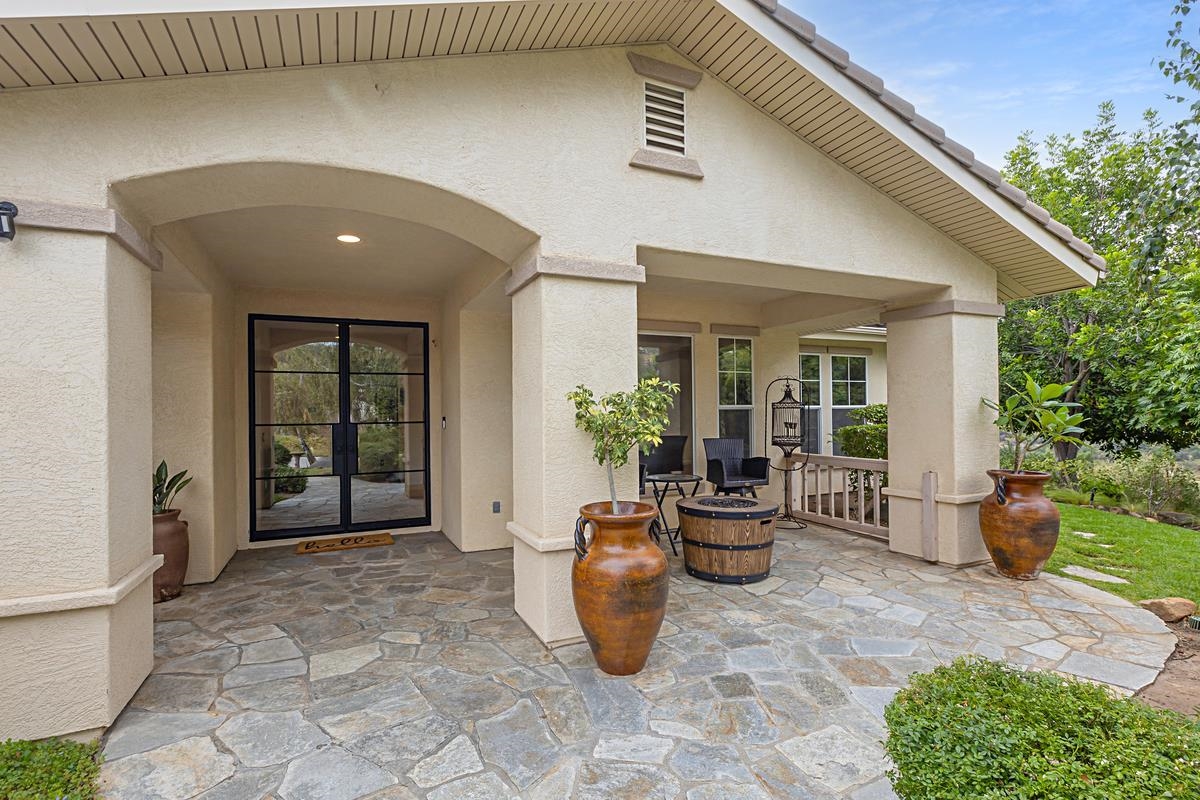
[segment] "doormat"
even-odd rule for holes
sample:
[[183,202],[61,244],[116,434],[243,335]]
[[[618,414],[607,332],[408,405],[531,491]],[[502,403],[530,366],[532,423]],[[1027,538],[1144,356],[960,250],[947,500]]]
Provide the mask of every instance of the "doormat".
[[317,553],[371,547],[392,545],[394,541],[392,534],[382,533],[375,533],[343,537],[339,539],[313,540],[297,543],[295,550],[295,554]]

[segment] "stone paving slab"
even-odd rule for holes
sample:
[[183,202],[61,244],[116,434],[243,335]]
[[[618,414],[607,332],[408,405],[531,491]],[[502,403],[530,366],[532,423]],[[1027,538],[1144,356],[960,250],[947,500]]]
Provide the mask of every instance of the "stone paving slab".
[[181,598],[155,607],[156,669],[106,736],[102,795],[113,800],[479,800],[592,798],[893,800],[883,749],[883,709],[910,675],[969,652],[1098,681],[1126,694],[1154,680],[1174,646],[1174,637],[1155,615],[1094,587],[1050,575],[1029,583],[1006,580],[989,567],[954,570],[892,554],[879,543],[813,526],[801,532],[779,531],[772,580],[749,587],[706,584],[688,577],[674,555],[667,619],[645,671],[619,679],[600,673],[583,643],[547,650],[512,611],[512,557],[508,551],[462,554],[437,533],[400,536],[392,547],[297,556],[286,548],[240,552],[214,584],[188,587]]

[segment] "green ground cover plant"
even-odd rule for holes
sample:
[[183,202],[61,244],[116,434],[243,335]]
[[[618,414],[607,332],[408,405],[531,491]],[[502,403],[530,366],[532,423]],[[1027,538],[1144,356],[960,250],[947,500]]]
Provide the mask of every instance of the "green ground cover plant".
[[1168,711],[1156,710],[1135,700],[1115,697],[1105,688],[1037,671],[1022,672],[1002,663],[975,658],[963,658],[927,673],[917,673],[884,711],[889,734],[884,745],[895,766],[890,776],[901,800],[1177,800],[1200,797],[1200,724]]
[[6,740],[0,744],[0,798],[7,800],[93,800],[97,795],[97,781],[99,774],[99,743],[95,741],[87,744],[65,740],[50,739],[35,742],[16,740]]
[[[1132,601],[1169,596],[1200,598],[1200,532],[1163,523],[1155,523],[1140,518],[1060,503],[1061,531],[1057,547],[1046,568],[1048,572],[1061,575],[1064,567],[1070,565],[1086,567],[1124,578],[1129,584],[1085,582]],[[1092,538],[1075,535],[1077,531],[1094,534]]]

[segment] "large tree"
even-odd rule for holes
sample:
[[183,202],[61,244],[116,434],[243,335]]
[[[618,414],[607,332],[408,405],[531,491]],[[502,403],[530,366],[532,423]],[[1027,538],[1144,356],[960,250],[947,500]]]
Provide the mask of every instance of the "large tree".
[[[1176,449],[1200,443],[1200,217],[1196,212],[1200,172],[1196,133],[1200,128],[1200,97],[1196,49],[1189,44],[1182,25],[1192,0],[1175,9],[1180,23],[1172,32],[1170,43],[1179,57],[1163,62],[1163,70],[1192,96],[1191,117],[1167,127],[1154,112],[1147,112],[1139,129],[1128,133],[1117,129],[1112,103],[1101,104],[1096,124],[1081,135],[1050,136],[1039,142],[1026,132],[1006,158],[1005,176],[1091,244],[1109,263],[1109,273],[1097,288],[1011,303],[1001,327],[1001,384],[1022,386],[1025,371],[1044,381],[1072,383],[1069,400],[1081,403],[1088,418],[1087,439],[1111,452],[1126,452],[1147,444],[1165,444]],[[1059,458],[1071,455],[1072,447],[1058,448]]]

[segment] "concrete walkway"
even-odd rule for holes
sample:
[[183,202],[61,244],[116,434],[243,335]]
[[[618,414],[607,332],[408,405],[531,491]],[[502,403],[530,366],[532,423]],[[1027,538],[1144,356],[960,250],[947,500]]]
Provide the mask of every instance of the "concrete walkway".
[[969,652],[1107,682],[1128,693],[1152,681],[1174,646],[1174,637],[1154,615],[1081,583],[1051,577],[1028,583],[1009,582],[985,567],[954,571],[892,554],[881,544],[822,529],[779,533],[773,577],[751,587],[717,586],[690,579],[674,556],[669,614],[646,671],[631,678],[609,678],[595,669],[585,644],[546,650],[513,613],[511,557],[508,551],[462,555],[439,534],[403,535],[393,547],[306,556],[282,550],[241,552],[214,585],[191,587],[176,601],[156,607],[157,667],[107,737],[102,782],[106,798],[237,800],[459,799],[670,798],[713,800],[776,798],[894,798],[884,772],[882,709],[910,674]]

